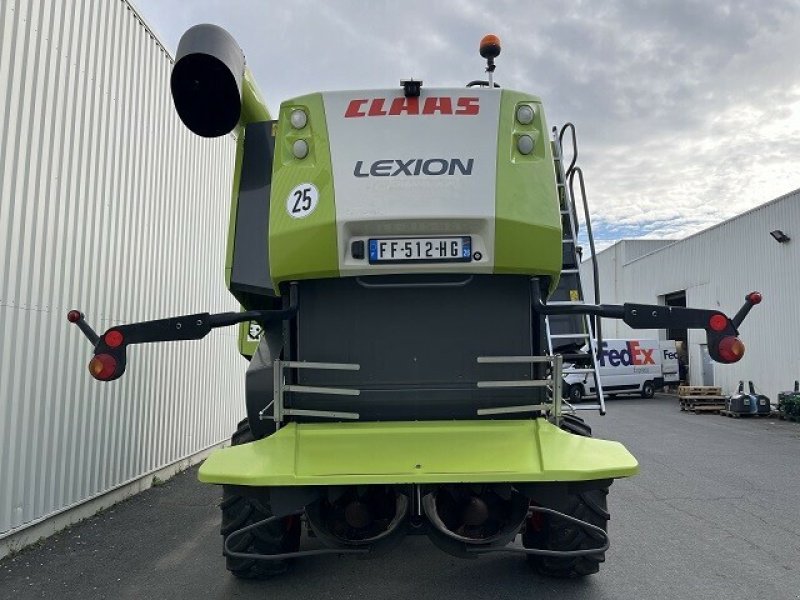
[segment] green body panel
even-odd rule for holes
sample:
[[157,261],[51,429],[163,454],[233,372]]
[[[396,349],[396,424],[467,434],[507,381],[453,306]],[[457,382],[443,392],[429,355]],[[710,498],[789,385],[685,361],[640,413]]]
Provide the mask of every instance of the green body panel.
[[[498,135],[495,224],[495,273],[547,275],[551,277],[551,292],[556,288],[562,265],[562,232],[560,211],[557,198],[553,157],[541,101],[534,96],[504,89],[502,94]],[[530,125],[521,125],[515,118],[516,108],[521,103],[535,106],[535,118]],[[522,135],[530,135],[534,141],[534,151],[527,156],[517,150],[517,140]]]
[[238,348],[240,353],[249,360],[253,357],[258,347],[259,341],[251,339],[248,335],[250,328],[254,323],[252,322],[244,322],[239,325],[238,330]]
[[205,483],[266,486],[487,482],[535,482],[578,481],[632,476],[638,472],[638,462],[620,443],[568,434],[544,419],[529,420],[410,422],[321,423],[290,423],[269,437],[250,443],[218,450],[212,453],[199,470],[199,479]]
[[242,101],[239,125],[242,128],[251,123],[267,121],[272,120],[269,110],[257,85],[250,69],[246,66],[243,76],[241,84]]
[[[277,291],[282,281],[334,277],[339,276],[334,187],[327,126],[323,102],[321,94],[313,94],[284,102],[281,106],[275,149],[270,206],[269,252],[270,260],[270,275]],[[317,188],[319,195],[318,205],[310,215],[301,219],[292,218],[287,211],[287,200],[293,188],[302,183],[311,183]],[[289,115],[295,108],[303,108],[309,117],[304,129],[294,129],[289,122]],[[305,139],[309,145],[309,154],[303,159],[294,158],[291,145],[298,139]]]

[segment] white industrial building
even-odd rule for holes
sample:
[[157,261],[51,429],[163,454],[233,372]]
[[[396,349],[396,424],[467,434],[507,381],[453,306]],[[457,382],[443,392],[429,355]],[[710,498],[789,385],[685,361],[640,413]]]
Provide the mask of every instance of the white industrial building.
[[[716,364],[708,358],[704,331],[633,331],[621,321],[603,319],[602,330],[605,338],[623,338],[630,337],[686,340],[690,383],[696,385],[718,385],[727,394],[734,391],[740,380],[752,380],[757,388],[776,402],[778,392],[789,389],[800,376],[800,189],[792,192],[682,240],[623,240],[597,254],[601,303],[631,302],[718,309],[731,316],[741,307],[748,292],[761,291],[764,301],[754,308],[740,327],[740,336],[746,347],[745,355],[738,363],[731,365]],[[588,299],[592,299],[593,271],[590,260],[581,264],[582,283]]]
[[92,347],[65,317],[69,308],[84,310],[88,322],[101,332],[114,324],[200,312],[239,310],[223,281],[235,144],[229,136],[207,141],[190,133],[175,114],[168,85],[172,58],[125,0],[4,0],[0,5],[0,556],[97,510],[202,457],[206,450],[227,438],[244,412],[243,389],[245,362],[237,353],[235,328],[215,331],[201,342],[141,345],[130,349],[127,376],[110,384],[94,381],[86,370]]

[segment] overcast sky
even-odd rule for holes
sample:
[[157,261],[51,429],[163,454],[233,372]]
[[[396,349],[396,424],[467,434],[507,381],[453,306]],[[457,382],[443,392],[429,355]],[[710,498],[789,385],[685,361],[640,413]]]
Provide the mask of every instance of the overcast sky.
[[426,87],[459,86],[484,76],[477,46],[482,35],[492,32],[501,37],[503,51],[497,62],[496,80],[505,87],[537,94],[542,98],[550,127],[571,121],[577,125],[581,165],[585,173],[595,232],[602,248],[617,239],[636,237],[683,237],[800,187],[800,0],[739,2],[664,0],[660,2],[606,0],[599,2],[436,0],[371,1],[343,0],[132,0],[134,5],[173,55],[182,32],[194,23],[209,22],[223,26],[237,39],[273,113],[284,99],[314,91],[395,87],[403,77],[422,78]]

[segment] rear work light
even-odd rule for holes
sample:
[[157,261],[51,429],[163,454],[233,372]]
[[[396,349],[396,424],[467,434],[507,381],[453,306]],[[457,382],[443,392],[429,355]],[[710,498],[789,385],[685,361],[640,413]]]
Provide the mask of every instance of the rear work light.
[[302,109],[294,109],[290,114],[290,122],[293,128],[298,129],[302,129],[307,125],[308,119],[306,112]]
[[90,374],[96,379],[102,381],[106,381],[112,378],[116,371],[117,366],[117,362],[110,354],[98,354],[91,359],[88,366]]
[[745,352],[745,347],[742,341],[734,336],[726,336],[721,339],[718,346],[718,351],[721,358],[727,363],[733,363],[739,361],[743,356]]

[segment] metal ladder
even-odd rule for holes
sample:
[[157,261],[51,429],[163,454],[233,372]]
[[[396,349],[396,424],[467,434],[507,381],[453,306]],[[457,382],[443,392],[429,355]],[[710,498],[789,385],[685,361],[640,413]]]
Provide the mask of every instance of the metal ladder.
[[[574,125],[567,123],[560,132],[554,127],[552,144],[563,234],[562,245],[562,270],[558,287],[548,302],[549,305],[564,305],[585,304],[585,299],[579,271],[580,259],[577,242],[577,216],[572,185],[575,175],[579,177],[580,188],[595,269],[595,294],[598,288],[596,261],[586,202],[585,188],[582,172],[575,165],[577,158],[577,145]],[[573,411],[598,410],[602,416],[606,411],[604,395],[599,375],[597,360],[597,331],[595,325],[599,326],[599,317],[596,322],[589,315],[549,316],[544,317],[549,355],[562,354],[564,362],[575,364],[565,374],[593,375],[597,404],[567,404]],[[562,139],[567,129],[571,129],[574,154],[569,166],[565,171],[563,161]],[[588,346],[590,352],[579,352],[579,346]],[[576,331],[576,325],[581,329]]]

